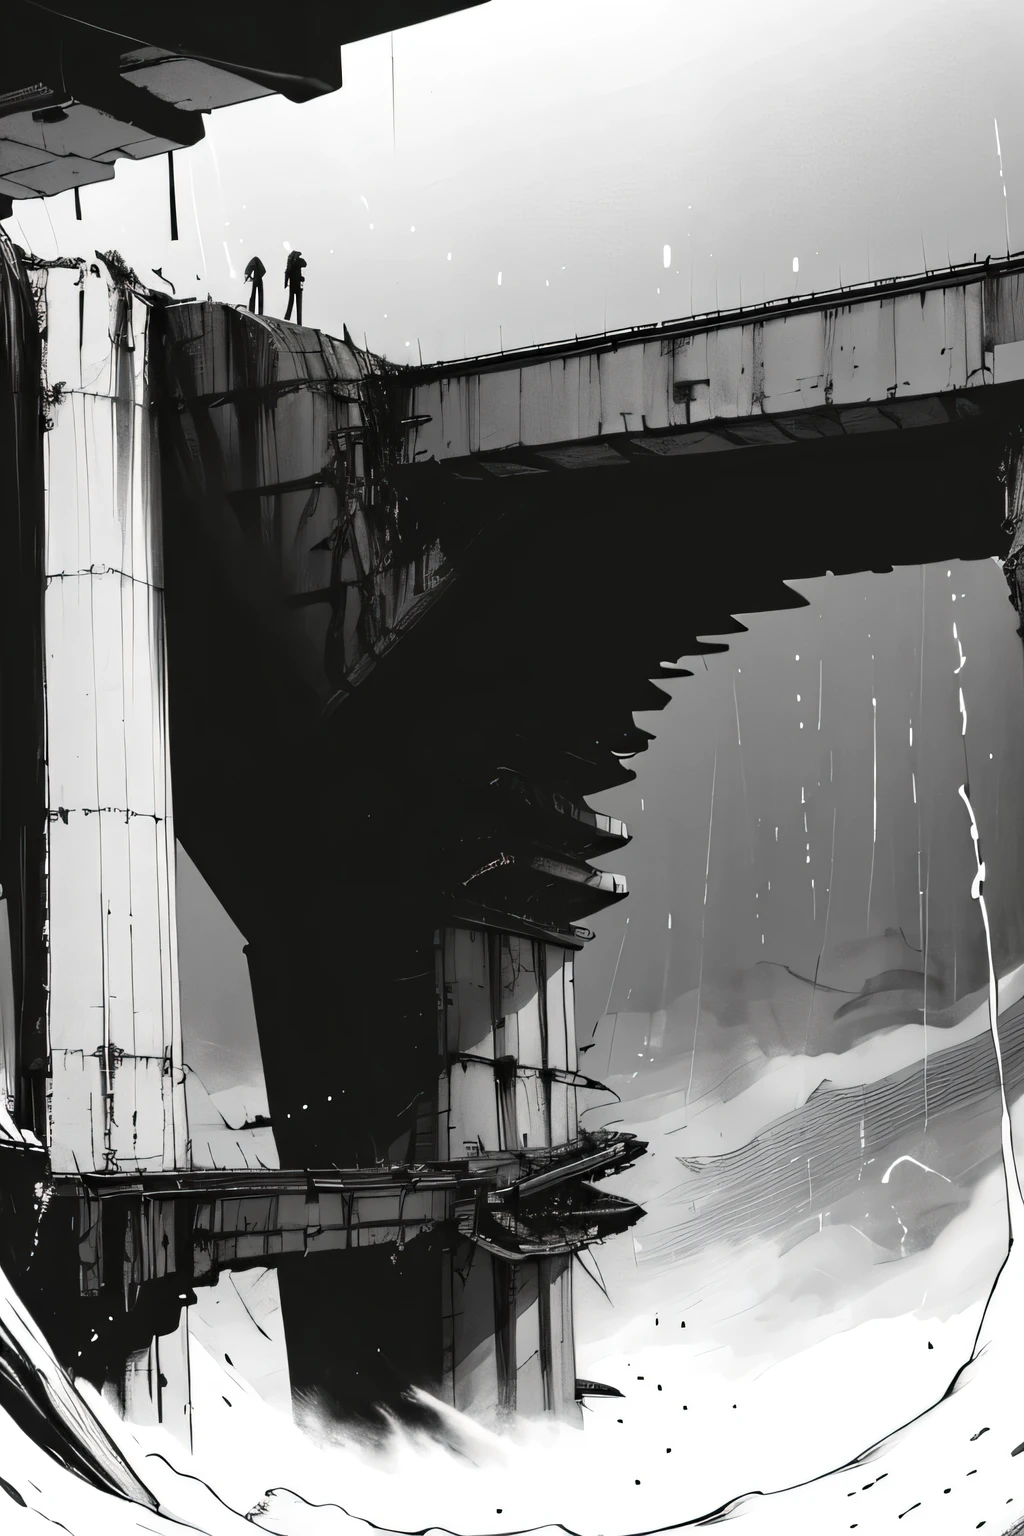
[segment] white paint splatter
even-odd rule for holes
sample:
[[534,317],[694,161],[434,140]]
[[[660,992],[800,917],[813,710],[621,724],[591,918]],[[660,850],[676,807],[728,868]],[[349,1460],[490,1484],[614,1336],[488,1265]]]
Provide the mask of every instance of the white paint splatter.
[[943,1175],[933,1168],[924,1164],[908,1153],[899,1157],[888,1167],[881,1180],[881,1184],[888,1184],[892,1172],[902,1163],[911,1163],[923,1170],[938,1177],[948,1183],[952,1182],[947,1176]]
[[1010,254],[1011,246],[1008,216],[1008,204],[1006,184],[1004,179],[998,123],[994,117],[994,124],[1000,180],[1002,188],[1004,207],[1004,213],[1007,255]]

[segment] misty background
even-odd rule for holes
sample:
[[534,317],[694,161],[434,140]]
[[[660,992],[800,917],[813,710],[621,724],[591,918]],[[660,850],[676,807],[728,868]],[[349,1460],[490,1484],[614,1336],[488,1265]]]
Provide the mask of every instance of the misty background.
[[[975,865],[969,818],[957,790],[968,776],[986,860],[997,969],[1004,970],[1024,953],[1019,877],[1024,843],[1016,782],[1024,736],[1020,703],[1024,658],[1002,569],[993,559],[793,582],[809,607],[740,617],[750,632],[728,637],[729,651],[690,663],[695,676],[666,684],[674,700],[662,713],[636,716],[656,736],[647,753],[630,761],[637,780],[592,801],[628,822],[633,844],[607,861],[630,880],[630,899],[590,921],[598,939],[578,967],[577,1003],[581,1037],[605,1013],[656,1012],[703,979],[710,985],[731,972],[784,965],[801,975],[834,985],[850,985],[837,971],[851,946],[895,929],[903,937],[902,968],[922,972],[926,915],[933,1008],[982,986],[987,976],[983,929],[971,888]],[[861,1031],[851,1025],[825,1039],[780,1019],[773,1049],[837,1050],[853,1044]],[[625,1067],[602,1031],[590,1061],[603,1069]],[[959,702],[961,689],[969,715],[966,737]]]

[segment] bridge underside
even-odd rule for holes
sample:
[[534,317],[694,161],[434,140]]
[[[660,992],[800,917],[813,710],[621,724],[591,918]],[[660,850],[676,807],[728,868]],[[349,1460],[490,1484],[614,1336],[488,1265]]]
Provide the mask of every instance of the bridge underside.
[[[248,939],[255,987],[268,1026],[262,1036],[281,1156],[290,1164],[373,1161],[400,1130],[394,1114],[434,1078],[432,931],[455,912],[484,923],[510,911],[573,944],[572,926],[596,903],[542,853],[564,847],[568,818],[525,803],[521,781],[578,799],[633,777],[625,759],[647,744],[632,715],[668,702],[658,683],[679,659],[720,649],[743,625],[733,617],[803,604],[785,581],[925,561],[1005,554],[1009,543],[999,471],[1019,402],[1004,395],[942,425],[709,454],[623,460],[619,466],[500,478],[439,470],[420,481],[453,581],[417,628],[414,643],[399,644],[327,718],[295,720],[300,675],[279,714],[254,707],[263,680],[254,665],[225,666],[223,657],[258,656],[259,628],[210,596],[235,578],[205,547],[172,548],[173,578],[168,580],[174,782],[179,834],[200,867],[216,868],[215,887]],[[294,1120],[312,1070],[327,1084],[361,1081],[360,1103],[303,1112],[301,1139]],[[210,787],[219,761],[229,764],[230,794]]]

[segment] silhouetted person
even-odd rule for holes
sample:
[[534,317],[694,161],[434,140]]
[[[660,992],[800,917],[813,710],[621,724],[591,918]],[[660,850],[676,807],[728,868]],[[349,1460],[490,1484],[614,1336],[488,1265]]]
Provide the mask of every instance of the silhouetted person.
[[304,281],[302,273],[307,264],[301,257],[301,251],[295,250],[288,255],[285,272],[285,285],[289,293],[288,304],[285,319],[290,321],[294,304],[296,310],[296,323],[302,325],[302,289]]
[[266,270],[259,258],[254,256],[249,262],[245,270],[244,279],[252,284],[252,289],[248,306],[250,312],[257,312],[257,300],[258,302],[258,312],[261,316],[264,311],[264,299],[263,280]]

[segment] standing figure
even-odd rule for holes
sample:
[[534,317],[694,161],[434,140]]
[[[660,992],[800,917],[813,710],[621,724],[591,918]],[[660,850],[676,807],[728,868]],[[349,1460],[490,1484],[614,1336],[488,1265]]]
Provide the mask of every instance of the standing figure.
[[257,312],[257,299],[258,301],[258,312],[261,316],[264,311],[264,301],[263,280],[266,270],[260,259],[255,256],[248,262],[244,275],[244,280],[253,284],[248,307],[250,312]]
[[300,251],[294,250],[288,254],[285,272],[285,285],[289,293],[288,304],[285,319],[290,321],[294,304],[296,308],[296,323],[302,325],[302,288],[304,283],[303,270],[307,264],[302,258]]

